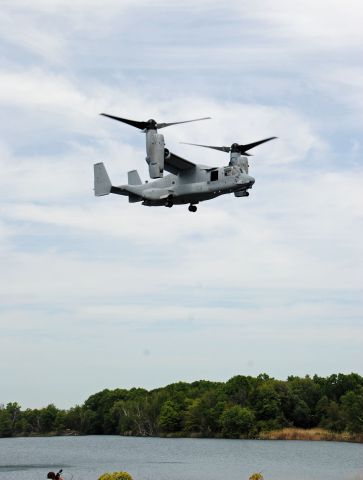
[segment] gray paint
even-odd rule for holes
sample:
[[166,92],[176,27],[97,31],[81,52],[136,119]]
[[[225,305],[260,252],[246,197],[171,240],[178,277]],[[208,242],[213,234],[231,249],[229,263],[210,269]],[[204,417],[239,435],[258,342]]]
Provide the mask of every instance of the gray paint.
[[147,152],[146,161],[149,166],[149,171],[150,177],[154,179],[157,178],[163,177],[164,165],[164,152],[165,146],[164,135],[157,133],[157,129],[148,129],[146,132],[146,154]]
[[134,171],[128,173],[129,185],[112,186],[103,163],[94,164],[94,188],[96,197],[113,193],[128,196],[130,202],[141,202],[146,206],[165,206],[170,207],[174,205],[187,204],[194,205],[200,202],[212,199],[224,194],[234,193],[238,197],[248,196],[248,190],[252,188],[255,181],[248,173],[248,163],[246,157],[231,155],[231,160],[228,166],[217,168],[196,164],[182,158],[164,149],[164,167],[170,174],[150,182],[139,185],[134,180],[138,172]]

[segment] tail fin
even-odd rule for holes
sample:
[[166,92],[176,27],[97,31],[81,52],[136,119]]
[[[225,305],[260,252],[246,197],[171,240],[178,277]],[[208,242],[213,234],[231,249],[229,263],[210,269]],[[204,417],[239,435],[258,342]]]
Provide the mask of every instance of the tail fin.
[[133,170],[128,172],[128,184],[131,185],[141,185],[142,183],[142,182],[138,173],[137,170]]
[[103,163],[94,164],[94,188],[95,196],[99,196],[108,195],[111,191],[112,185],[104,165]]

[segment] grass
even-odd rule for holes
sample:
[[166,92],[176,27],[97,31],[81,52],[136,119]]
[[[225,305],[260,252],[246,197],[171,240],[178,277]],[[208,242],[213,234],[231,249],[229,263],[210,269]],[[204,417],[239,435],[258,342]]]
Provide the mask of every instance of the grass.
[[355,434],[346,432],[338,433],[319,428],[308,429],[292,428],[285,428],[278,430],[274,430],[260,433],[259,439],[268,440],[295,440],[318,441],[331,441],[350,442],[363,443],[363,434]]

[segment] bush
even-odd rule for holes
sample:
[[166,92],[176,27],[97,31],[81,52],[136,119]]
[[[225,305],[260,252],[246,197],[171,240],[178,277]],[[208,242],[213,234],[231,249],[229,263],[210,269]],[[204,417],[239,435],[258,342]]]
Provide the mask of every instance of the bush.
[[222,431],[223,435],[232,438],[238,438],[241,436],[246,436],[250,434],[253,428],[254,423],[255,419],[253,412],[249,408],[238,405],[235,405],[226,409],[221,416],[221,421]]
[[111,473],[107,472],[101,475],[98,480],[132,480],[132,479],[131,475],[127,472],[119,471],[121,472],[113,472]]
[[264,478],[262,474],[260,473],[256,473],[252,474],[249,478],[249,480],[263,480]]

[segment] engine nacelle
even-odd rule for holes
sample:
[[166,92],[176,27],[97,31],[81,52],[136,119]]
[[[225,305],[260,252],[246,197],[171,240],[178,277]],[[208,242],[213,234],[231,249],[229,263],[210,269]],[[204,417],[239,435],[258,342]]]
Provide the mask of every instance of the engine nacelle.
[[146,135],[146,149],[147,155],[146,160],[149,166],[149,174],[152,179],[159,178],[163,177],[164,165],[164,152],[165,144],[163,135],[156,132],[156,130],[147,130]]
[[235,197],[247,197],[249,196],[249,192],[242,190],[243,191],[238,191],[234,192]]
[[240,155],[239,153],[233,152],[232,151],[229,165],[232,166],[236,166],[241,169],[242,174],[243,173],[248,174],[248,170],[249,166],[248,162],[248,158]]

